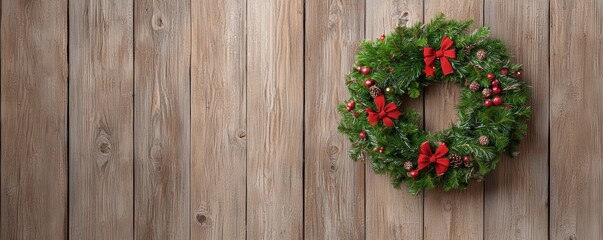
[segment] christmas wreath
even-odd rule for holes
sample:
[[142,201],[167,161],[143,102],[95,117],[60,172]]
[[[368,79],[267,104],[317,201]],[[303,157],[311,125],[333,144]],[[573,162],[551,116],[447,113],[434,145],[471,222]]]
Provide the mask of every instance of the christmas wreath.
[[[394,186],[399,187],[402,182],[407,182],[411,193],[416,194],[422,190],[440,185],[446,190],[466,188],[471,181],[481,181],[485,175],[495,168],[499,160],[499,153],[505,153],[515,157],[518,153],[518,144],[527,131],[527,121],[531,115],[531,108],[525,104],[529,98],[528,86],[521,78],[521,65],[511,63],[505,45],[501,40],[488,38],[490,32],[488,28],[481,27],[470,33],[471,21],[447,20],[442,14],[426,25],[399,26],[389,35],[383,35],[376,40],[362,42],[356,56],[356,67],[347,77],[346,84],[351,94],[350,99],[338,107],[342,117],[338,130],[348,136],[352,144],[350,155],[353,160],[365,160],[369,159],[375,172],[388,174]],[[405,95],[415,98],[420,97],[422,88],[439,81],[452,82],[461,86],[461,99],[457,106],[458,121],[447,129],[436,132],[425,132],[419,126],[420,114],[415,110],[400,111]]]

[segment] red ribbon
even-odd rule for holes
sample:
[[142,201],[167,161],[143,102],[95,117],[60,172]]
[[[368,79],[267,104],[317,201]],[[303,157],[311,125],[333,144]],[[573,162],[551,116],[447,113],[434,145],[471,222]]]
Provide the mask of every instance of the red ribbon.
[[435,164],[436,174],[439,176],[443,175],[447,170],[449,166],[449,159],[444,157],[448,153],[448,149],[445,143],[441,143],[438,147],[435,153],[432,153],[430,145],[427,141],[421,144],[419,157],[418,160],[418,169],[419,171],[427,167],[432,164]]
[[392,127],[394,124],[392,119],[397,119],[401,114],[396,105],[392,102],[386,105],[385,104],[385,99],[384,95],[380,95],[374,99],[378,111],[376,113],[373,109],[367,108],[366,110],[368,114],[368,120],[370,125],[374,125],[381,120],[383,120],[383,123],[388,127]]
[[450,38],[444,37],[441,43],[441,48],[437,51],[430,47],[424,47],[423,51],[424,57],[424,61],[426,65],[424,70],[423,70],[426,74],[426,76],[434,76],[434,63],[436,58],[440,60],[442,71],[444,75],[448,75],[453,73],[454,71],[450,62],[448,58],[456,59],[456,54],[455,49],[450,49],[454,43]]

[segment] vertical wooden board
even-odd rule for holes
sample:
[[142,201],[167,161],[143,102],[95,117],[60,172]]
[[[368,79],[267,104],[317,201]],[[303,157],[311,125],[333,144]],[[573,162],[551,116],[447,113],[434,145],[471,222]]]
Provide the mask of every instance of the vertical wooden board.
[[189,194],[190,149],[190,33],[190,0],[166,1],[136,0],[134,10],[135,40],[135,108],[134,123],[135,145],[135,239],[188,239],[190,235],[190,198]]
[[[425,193],[424,210],[424,239],[483,239],[483,184],[474,182],[465,190],[457,190],[445,192],[440,188],[429,190]],[[454,84],[435,84],[425,89],[425,124],[426,130],[435,131],[447,128],[452,122],[456,121],[456,105],[460,98],[460,88]],[[483,0],[425,0],[425,21],[428,22],[439,13],[443,13],[450,19],[457,19],[462,20],[473,19],[476,26],[483,23]]]
[[247,1],[247,29],[248,53],[247,57],[248,129],[247,206],[247,239],[300,239],[303,235],[303,188],[302,184],[303,150],[303,16],[303,0],[282,1],[276,0]]
[[[421,239],[423,235],[423,195],[413,196],[408,193],[407,186],[403,184],[401,189],[395,189],[391,184],[389,176],[375,174],[371,167],[371,164],[367,163],[365,168],[366,174],[366,233],[367,239]],[[401,24],[411,25],[423,21],[423,1],[410,0],[406,1],[396,0],[366,0],[366,38],[375,39],[383,33],[388,34]],[[407,106],[399,106],[403,109],[411,107],[420,113],[423,113],[423,101],[421,99],[409,101]]]
[[245,16],[246,0],[214,0],[208,1],[192,0],[191,15],[192,20],[191,91],[192,100],[191,119],[192,134],[191,183],[191,239],[244,239],[246,235],[246,125],[246,63]]
[[69,207],[70,239],[132,239],[134,235],[133,182],[133,37],[132,1],[114,0],[97,0],[95,1],[70,1],[69,12],[69,59],[70,63],[69,102],[70,140]]
[[348,95],[344,77],[352,68],[358,43],[364,36],[364,0],[329,1],[311,0],[306,2],[305,71],[305,167],[304,231],[306,239],[365,239],[364,215],[364,165],[354,162],[348,157],[349,145],[348,139],[337,131],[336,127],[340,119],[336,108]]
[[550,142],[551,186],[550,235],[551,239],[600,239],[603,235],[603,160],[603,148],[601,148],[603,137],[603,108],[601,104],[603,87],[603,55],[603,2],[596,0],[581,1],[551,0],[550,8],[551,14],[550,44],[551,60],[551,81]]
[[532,119],[529,124],[529,132],[520,145],[521,154],[515,158],[503,157],[496,170],[487,176],[484,209],[484,239],[547,239],[548,233],[548,135],[549,99],[548,10],[548,0],[528,1],[515,0],[511,1],[495,0],[497,1],[485,1],[485,25],[491,28],[493,37],[503,39],[510,53],[515,56],[513,60],[524,65],[523,78],[530,83],[532,96],[530,103],[533,109]]
[[1,222],[0,239],[65,239],[67,235],[67,56],[67,0],[51,1],[43,1],[26,2],[20,1],[2,1],[1,38],[1,193]]

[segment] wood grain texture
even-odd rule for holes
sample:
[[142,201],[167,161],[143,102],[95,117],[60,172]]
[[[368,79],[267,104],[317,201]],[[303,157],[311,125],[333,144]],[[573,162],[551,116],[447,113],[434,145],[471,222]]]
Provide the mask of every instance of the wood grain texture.
[[364,214],[364,164],[354,162],[348,157],[349,147],[349,140],[337,131],[336,127],[340,119],[337,107],[349,95],[345,83],[345,77],[352,68],[358,43],[364,37],[364,0],[332,0],[328,1],[318,0],[306,1],[305,71],[305,198],[304,239],[365,239]]
[[[401,189],[396,189],[392,187],[389,176],[375,174],[368,162],[365,167],[366,175],[366,233],[367,239],[421,239],[423,235],[423,195],[415,196],[408,194],[407,186],[403,183]],[[423,1],[410,0],[406,1],[394,0],[381,1],[377,0],[367,0],[366,9],[366,38],[373,39],[384,33],[390,33],[397,26],[401,24],[411,25],[423,21]],[[400,106],[402,110],[412,108],[423,114],[423,100],[410,100],[406,106]]]
[[134,115],[135,151],[135,234],[135,239],[189,239],[190,235],[190,184],[190,88],[190,0],[166,1],[138,0],[135,3],[135,35],[135,58],[134,66],[135,74],[135,111]]
[[[465,190],[458,190],[445,192],[440,188],[429,190],[425,193],[424,210],[424,239],[483,239],[483,184],[474,182]],[[452,122],[456,121],[456,108],[454,107],[460,98],[460,88],[454,84],[435,84],[425,89],[425,128],[430,131],[435,131],[447,128]],[[476,25],[481,25],[483,21],[483,0],[425,0],[425,18],[427,22],[439,13],[443,13],[450,19],[473,19]]]
[[551,85],[550,138],[551,189],[550,234],[551,239],[601,239],[603,235],[603,151],[601,147],[603,139],[603,107],[600,103],[603,99],[603,78],[603,55],[603,2],[596,0],[575,1],[561,0],[551,0],[550,9],[551,13],[550,46]]
[[191,68],[192,119],[191,200],[191,239],[245,239],[246,233],[246,128],[246,47],[245,18],[246,0],[214,0],[208,1],[192,0],[192,45]]
[[1,156],[0,239],[65,239],[67,235],[67,56],[67,1],[10,1],[2,0],[1,37]]
[[133,181],[133,53],[133,2],[120,0],[98,0],[94,1],[70,1],[69,12],[69,59],[70,63],[69,102],[70,139],[69,162],[70,166],[69,187],[69,230],[71,239],[132,239],[134,235]]
[[522,78],[530,83],[532,96],[529,104],[533,106],[532,118],[529,124],[529,132],[520,145],[520,156],[513,158],[503,156],[495,171],[488,175],[486,179],[484,211],[484,239],[548,239],[548,128],[549,104],[548,21],[548,0],[528,1],[515,0],[511,1],[495,0],[497,1],[485,1],[485,25],[491,28],[493,37],[503,40],[509,51],[514,56],[514,62],[523,64],[525,70]]
[[281,1],[277,0],[268,0],[264,1],[247,1],[247,75],[248,130],[247,205],[247,239],[301,239],[303,234],[303,178],[302,174],[303,170],[303,64],[303,22],[304,6],[302,0]]

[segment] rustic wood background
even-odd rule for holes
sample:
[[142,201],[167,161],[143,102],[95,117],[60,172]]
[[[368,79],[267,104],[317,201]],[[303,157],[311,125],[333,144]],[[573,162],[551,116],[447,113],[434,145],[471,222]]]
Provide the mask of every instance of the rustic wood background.
[[[402,239],[603,239],[603,62],[603,0],[147,0],[1,0],[1,239]],[[494,37],[503,38],[516,59],[525,65],[524,78],[532,83],[534,113],[529,134],[521,146],[522,154],[516,159],[505,159],[483,184],[473,184],[468,190],[445,193],[435,188],[416,197],[390,187],[386,176],[375,175],[367,165],[348,159],[349,143],[336,129],[338,117],[335,106],[347,97],[343,77],[352,68],[357,41],[391,31],[394,26],[427,21],[440,12],[457,19],[474,19],[477,24],[491,27]],[[425,90],[424,98],[412,104],[423,112],[427,130],[444,129],[454,118],[458,87],[441,84]]]

